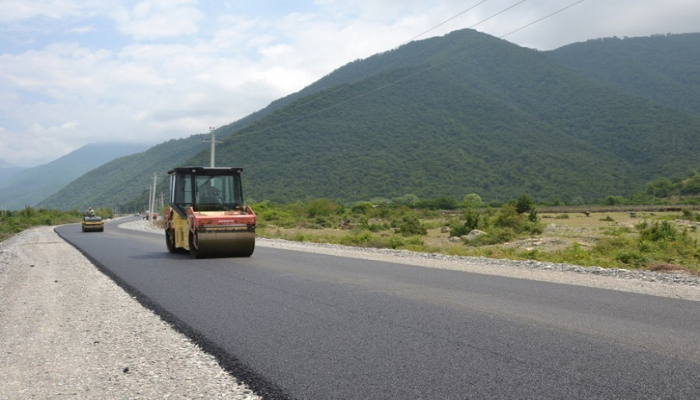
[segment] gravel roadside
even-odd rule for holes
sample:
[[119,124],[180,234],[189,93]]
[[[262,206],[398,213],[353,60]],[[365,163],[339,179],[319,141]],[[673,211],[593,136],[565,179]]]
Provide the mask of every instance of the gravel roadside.
[[[23,232],[0,244],[0,371],[0,399],[55,398],[62,396],[90,399],[150,399],[155,398],[260,399],[251,390],[224,371],[214,359],[127,294],[49,227],[38,227]],[[415,265],[602,288],[695,301],[700,301],[700,276],[581,267],[572,265],[448,256],[382,249],[360,249],[334,245],[304,243],[258,238],[255,245]],[[163,232],[144,221],[135,221],[119,225],[125,228]]]
[[103,274],[78,251],[59,237],[51,227],[40,227],[27,230],[1,243],[0,250],[0,400],[29,399],[53,399],[67,397],[81,399],[144,399],[167,398],[190,399],[230,399],[251,400],[260,398],[221,368],[215,359],[202,351],[186,337],[173,329],[156,315],[144,307]]

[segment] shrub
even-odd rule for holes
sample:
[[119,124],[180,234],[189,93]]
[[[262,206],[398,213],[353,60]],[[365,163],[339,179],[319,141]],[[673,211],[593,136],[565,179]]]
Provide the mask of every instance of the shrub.
[[675,240],[679,237],[679,233],[673,224],[668,221],[656,222],[651,224],[645,221],[635,226],[639,231],[639,241],[645,241],[645,240],[654,242],[661,241],[671,241]]
[[642,266],[649,260],[645,257],[640,250],[620,249],[615,254],[615,260],[627,265],[637,268]]
[[421,238],[417,236],[415,236],[407,239],[404,246],[407,249],[413,251],[421,251],[425,250],[425,244]]
[[427,230],[420,221],[416,215],[407,215],[403,217],[402,221],[397,228],[397,232],[404,236],[425,235],[427,234]]
[[481,245],[490,245],[495,244],[504,243],[516,238],[517,234],[512,228],[508,227],[493,227],[488,230],[487,234],[478,236],[468,244],[477,246]]
[[354,204],[353,204],[351,208],[352,213],[357,214],[366,214],[374,207],[372,203],[366,202],[359,202]]
[[475,193],[470,193],[472,194],[467,194],[464,198],[462,202],[462,207],[466,209],[482,207],[483,201],[479,195]]
[[493,224],[496,227],[507,228],[511,228],[515,230],[519,230],[523,223],[523,218],[517,211],[515,206],[511,205],[504,205],[499,211]]
[[518,214],[522,214],[528,212],[534,208],[534,202],[532,198],[525,194],[522,194],[517,200],[515,205],[516,211]]
[[405,242],[403,238],[399,236],[395,235],[393,235],[388,238],[386,243],[388,248],[395,249],[399,249],[404,247],[405,246]]
[[352,246],[365,247],[372,247],[368,245],[373,241],[373,237],[371,233],[367,231],[361,231],[363,232],[354,233],[350,235],[346,236],[340,238],[340,244]]
[[467,235],[470,231],[466,223],[464,224],[458,222],[454,222],[454,223],[450,225],[450,236],[460,237],[464,235]]
[[686,208],[685,208],[681,210],[683,219],[691,221],[700,221],[700,213],[696,212],[692,212],[692,211]]
[[328,228],[333,226],[333,224],[328,218],[320,216],[316,217],[314,222],[318,227],[323,228]]
[[343,209],[343,206],[329,199],[322,198],[309,201],[306,206],[305,211],[309,217],[325,216],[342,213]]

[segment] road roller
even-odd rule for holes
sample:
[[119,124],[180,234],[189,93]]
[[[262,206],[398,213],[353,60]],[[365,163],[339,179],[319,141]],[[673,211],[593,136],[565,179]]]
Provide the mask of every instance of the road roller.
[[166,245],[169,252],[189,252],[193,258],[223,257],[250,257],[254,251],[257,216],[250,207],[244,203],[241,180],[242,168],[226,167],[197,167],[179,167],[168,171],[170,181],[169,206],[165,214],[165,231]]
[[82,220],[82,232],[104,232],[104,222],[102,218],[98,216],[92,215],[85,215]]

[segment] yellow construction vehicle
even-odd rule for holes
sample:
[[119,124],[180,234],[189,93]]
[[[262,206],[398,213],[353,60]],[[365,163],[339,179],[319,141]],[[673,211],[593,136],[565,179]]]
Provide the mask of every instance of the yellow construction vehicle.
[[217,257],[248,257],[252,255],[255,245],[255,230],[258,219],[252,209],[243,202],[241,179],[242,168],[220,167],[197,167],[177,167],[168,172],[170,176],[170,206],[165,214],[165,229],[166,245],[169,252],[188,251],[194,258]]
[[104,232],[104,222],[102,218],[98,216],[92,215],[85,215],[82,220],[82,232]]

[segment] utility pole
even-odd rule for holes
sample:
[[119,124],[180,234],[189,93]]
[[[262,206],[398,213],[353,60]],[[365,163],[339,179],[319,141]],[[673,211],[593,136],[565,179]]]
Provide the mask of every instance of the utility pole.
[[211,139],[202,139],[203,142],[211,142],[210,159],[210,167],[215,167],[215,144],[218,143],[224,143],[221,141],[216,141],[216,136],[214,132],[217,129],[214,127],[209,127],[209,129],[211,133]]
[[156,187],[156,183],[157,177],[155,171],[154,173],[152,190],[151,188],[150,193],[149,200],[150,218],[151,222],[154,218],[155,211]]

